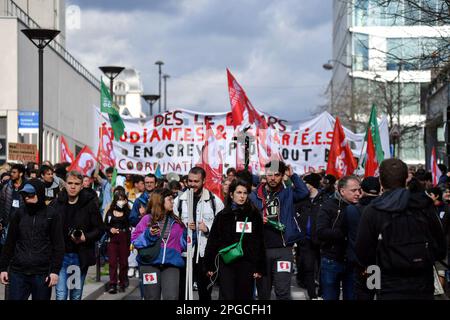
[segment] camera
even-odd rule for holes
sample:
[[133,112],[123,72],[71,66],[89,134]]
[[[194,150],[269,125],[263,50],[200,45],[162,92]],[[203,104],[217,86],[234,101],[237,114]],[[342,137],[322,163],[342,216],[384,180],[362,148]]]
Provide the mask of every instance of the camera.
[[81,237],[83,233],[84,232],[80,229],[70,229],[69,233],[69,237],[72,237],[76,239],[82,238]]

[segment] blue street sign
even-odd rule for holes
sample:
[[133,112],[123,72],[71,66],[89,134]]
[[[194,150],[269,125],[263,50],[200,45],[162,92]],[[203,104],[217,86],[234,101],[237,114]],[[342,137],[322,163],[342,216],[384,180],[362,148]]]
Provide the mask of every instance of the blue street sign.
[[18,118],[18,129],[38,129],[39,127],[39,113],[34,111],[19,111]]

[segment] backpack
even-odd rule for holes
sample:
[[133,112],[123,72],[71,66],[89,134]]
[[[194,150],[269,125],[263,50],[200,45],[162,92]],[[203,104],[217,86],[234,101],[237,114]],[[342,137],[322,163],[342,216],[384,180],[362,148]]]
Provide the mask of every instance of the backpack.
[[[212,210],[213,210],[214,216],[216,215],[216,207],[215,198],[212,192],[208,190],[210,198],[210,202]],[[178,202],[178,213],[181,218],[182,210],[182,201],[184,201],[180,199]]]
[[378,236],[378,243],[376,251],[377,264],[385,273],[402,275],[409,274],[419,274],[430,268],[434,265],[433,245],[434,245],[431,234],[430,225],[424,211],[414,212],[407,210],[404,212],[393,213],[389,216],[387,221],[383,223]]

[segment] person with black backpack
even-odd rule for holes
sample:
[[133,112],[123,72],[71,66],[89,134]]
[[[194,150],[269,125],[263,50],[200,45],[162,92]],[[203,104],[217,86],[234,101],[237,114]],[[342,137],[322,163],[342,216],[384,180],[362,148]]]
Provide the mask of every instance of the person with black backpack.
[[374,275],[375,279],[379,276],[379,286],[377,290],[377,299],[382,300],[405,299],[425,299],[432,300],[434,296],[434,262],[446,257],[446,242],[442,226],[431,199],[423,192],[412,193],[405,188],[408,175],[407,165],[401,160],[393,158],[382,161],[380,168],[380,182],[384,192],[380,197],[372,201],[370,205],[365,209],[361,217],[355,245],[356,256],[364,268],[375,265],[379,268],[378,276],[376,267]]

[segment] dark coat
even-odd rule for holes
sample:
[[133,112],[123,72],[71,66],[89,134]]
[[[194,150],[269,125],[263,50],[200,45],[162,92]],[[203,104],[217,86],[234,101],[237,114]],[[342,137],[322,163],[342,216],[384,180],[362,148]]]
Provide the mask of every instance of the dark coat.
[[347,245],[346,256],[349,261],[354,264],[358,264],[355,251],[355,246],[358,228],[361,215],[365,208],[370,204],[372,200],[377,198],[373,196],[363,196],[359,201],[357,205],[351,205],[347,206],[344,216],[343,225],[347,239],[348,240]]
[[0,270],[5,271],[9,270],[14,272],[37,275],[53,273],[58,274],[61,268],[64,252],[64,242],[60,215],[54,209],[45,207],[44,198],[44,184],[36,179],[27,182],[34,186],[39,200],[37,204],[24,206],[17,211],[10,221],[8,234],[0,261]]
[[[376,255],[379,235],[383,226],[390,219],[393,213],[412,212],[421,212],[428,221],[432,238],[430,245],[435,260],[440,260],[444,258],[446,254],[446,243],[444,233],[436,211],[430,198],[426,196],[424,192],[410,193],[407,189],[400,188],[386,192],[378,198],[372,201],[370,205],[365,208],[360,220],[355,247],[356,254],[359,261],[364,267],[375,264],[377,260]],[[433,267],[431,266],[421,274],[407,275],[389,275],[381,269],[381,297],[398,298],[420,297],[427,298],[433,297],[434,285]]]
[[307,198],[295,204],[296,216],[297,221],[305,237],[297,243],[301,245],[306,242],[310,242],[314,246],[318,247],[320,243],[318,239],[316,229],[318,213],[323,204],[328,198],[328,197],[324,192],[320,191],[313,199]]
[[[13,201],[13,181],[9,180],[3,187],[0,191],[0,219],[4,227],[8,225],[8,224],[12,218],[11,213]],[[19,201],[19,206],[21,209],[24,205],[23,199],[20,196]],[[23,187],[26,181],[27,180],[23,179],[19,191]]]
[[215,264],[215,259],[219,250],[237,242],[240,240],[241,233],[236,232],[236,221],[244,221],[248,216],[248,222],[252,222],[252,233],[244,233],[242,245],[244,254],[243,258],[251,263],[254,268],[253,272],[265,274],[265,258],[264,237],[263,220],[257,209],[249,206],[232,209],[231,206],[227,206],[220,212],[216,216],[209,234],[204,257],[205,264],[207,271],[213,271],[216,269]]
[[[78,251],[81,271],[85,271],[90,266],[96,264],[95,243],[100,239],[103,234],[104,230],[103,224],[96,195],[83,188],[79,195],[77,212],[73,225],[68,227],[74,229],[81,229],[85,235],[86,241],[78,245]],[[58,195],[58,196],[50,205],[54,210],[60,214],[62,218],[63,226],[65,225],[65,216],[68,203],[68,195],[66,190],[62,190]],[[66,234],[65,241],[71,241],[69,237]]]
[[326,201],[322,206],[319,211],[316,228],[317,236],[320,242],[321,252],[321,256],[333,260],[343,262],[345,259],[345,254],[347,243],[346,235],[343,226],[343,220],[344,212],[348,204],[336,193],[334,197]]

